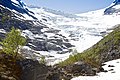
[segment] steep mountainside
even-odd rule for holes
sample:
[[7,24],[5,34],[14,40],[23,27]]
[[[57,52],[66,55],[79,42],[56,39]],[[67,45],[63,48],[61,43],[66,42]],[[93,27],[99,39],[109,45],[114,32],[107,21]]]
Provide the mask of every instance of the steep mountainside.
[[35,19],[38,19],[33,16],[34,13],[33,12],[28,10],[25,4],[20,0],[1,0],[0,3],[2,5],[5,7],[10,8],[8,9],[14,10],[20,13],[25,13]]
[[[74,76],[79,76],[83,78],[78,78],[79,79],[78,80],[82,79],[80,80],[88,80],[90,79],[85,76],[90,76],[95,75],[97,76],[91,77],[91,80],[93,79],[94,78],[97,78],[94,80],[101,80],[101,78],[104,80],[107,78],[108,78],[108,76],[116,76],[111,79],[113,79],[117,80],[117,78],[120,79],[120,77],[117,75],[119,74],[117,69],[116,68],[114,69],[110,69],[113,67],[118,67],[120,65],[120,63],[116,63],[113,61],[110,60],[112,60],[120,61],[120,60],[115,60],[120,58],[120,25],[116,27],[113,31],[113,32],[110,33],[101,40],[96,44],[94,45],[90,48],[86,50],[81,53],[79,53],[69,56],[70,57],[59,64],[62,68],[63,72],[66,72],[66,74],[70,74]],[[106,62],[107,62],[110,64],[108,65],[107,66],[105,62]],[[112,61],[111,62],[111,63],[110,63],[107,61]],[[106,78],[105,77],[105,75],[108,75]],[[76,78],[74,79],[74,80],[78,79]],[[114,73],[111,72],[114,71]],[[99,73],[100,71],[101,73],[101,74]],[[99,75],[98,78],[97,75]],[[115,65],[119,65],[117,66]],[[103,65],[103,69],[102,67]],[[98,74],[96,75],[96,73]],[[108,74],[109,74],[111,75],[109,75]],[[112,75],[111,74],[114,74]],[[86,77],[83,77],[84,76]],[[104,79],[103,78],[105,78],[105,79]]]
[[[62,58],[62,54],[65,53],[71,52],[71,47],[74,47],[65,36],[61,34],[61,30],[53,28],[53,27],[48,26],[45,17],[41,17],[38,21],[38,19],[34,19],[35,15],[33,18],[31,15],[28,14],[32,14],[34,13],[30,13],[28,9],[21,1],[22,0],[2,0],[0,3],[0,37],[3,38],[6,32],[10,31],[11,27],[14,26],[14,27],[19,29],[22,30],[22,35],[26,37],[27,39],[27,45],[21,51],[26,54],[23,54],[23,55],[29,58],[40,59],[41,55],[43,54],[48,58],[54,58],[54,55],[57,56],[54,54],[58,53],[58,55],[60,55],[60,53]],[[27,17],[31,18],[32,20],[27,19]],[[5,4],[7,3],[8,5]],[[45,23],[46,21],[46,25]],[[20,12],[21,11],[23,12]]]
[[113,30],[113,31],[106,36],[96,44],[91,47],[88,49],[82,52],[83,53],[76,54],[72,56],[63,62],[63,65],[67,64],[68,65],[80,60],[83,60],[88,63],[94,66],[99,65],[102,63],[104,63],[104,62],[120,58],[120,25],[118,26],[114,29]]
[[[44,16],[47,21],[47,23],[44,23],[54,28],[61,30],[61,31],[65,33],[64,34],[70,41],[74,46],[75,44],[75,49],[79,52],[81,52],[90,47],[94,44],[96,43],[103,38],[104,35],[110,32],[112,27],[120,23],[119,19],[120,17],[120,15],[116,13],[117,14],[109,15],[104,15],[104,11],[107,9],[103,9],[89,12],[80,14],[76,14],[76,16],[68,14],[64,15],[65,14],[61,15],[56,11],[54,11],[54,14],[52,10],[48,9],[46,11],[46,8],[34,7],[33,6],[28,8],[35,13],[35,17],[36,15],[39,19]],[[94,41],[92,40],[91,39],[91,38],[95,40]],[[114,23],[113,21],[114,19]]]
[[105,16],[107,14],[112,14],[116,13],[119,14],[120,12],[120,0],[115,0],[104,12]]

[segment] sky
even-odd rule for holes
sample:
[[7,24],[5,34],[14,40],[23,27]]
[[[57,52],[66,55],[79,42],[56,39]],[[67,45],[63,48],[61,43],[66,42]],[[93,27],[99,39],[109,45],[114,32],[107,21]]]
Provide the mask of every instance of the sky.
[[96,10],[101,9],[109,6],[114,0],[21,0],[24,2],[28,5],[35,5],[36,6],[49,8],[54,10],[58,10],[63,11],[67,13],[80,13]]

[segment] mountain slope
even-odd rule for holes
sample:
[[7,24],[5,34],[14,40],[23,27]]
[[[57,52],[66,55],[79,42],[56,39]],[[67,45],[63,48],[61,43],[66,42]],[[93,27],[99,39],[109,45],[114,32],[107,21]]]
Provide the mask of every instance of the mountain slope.
[[94,66],[96,65],[100,65],[100,63],[101,63],[115,59],[116,59],[120,58],[120,43],[119,45],[120,41],[120,26],[119,26],[113,30],[114,31],[110,33],[101,40],[96,44],[94,45],[90,48],[81,53],[76,54],[67,59],[68,60],[63,61],[63,65],[67,65],[72,64],[75,62],[80,61],[78,60],[83,60],[88,63]]
[[[118,60],[113,60],[105,63],[103,64],[107,64],[103,66],[104,69],[108,71],[109,72],[102,72],[96,74],[98,75],[94,76],[81,76],[71,79],[72,80],[119,80],[120,78],[119,74],[120,70],[119,68],[120,66],[119,61],[120,63],[120,59],[116,59]],[[110,67],[111,65],[115,67]]]
[[8,9],[14,10],[18,12],[23,14],[24,13],[30,16],[35,19],[38,19],[33,16],[34,13],[33,12],[28,10],[26,5],[20,0],[1,0],[0,3],[2,5],[5,7],[10,8]]
[[108,14],[112,14],[116,13],[119,14],[120,12],[120,0],[115,0],[109,7],[105,9],[104,13],[105,15]]
[[[115,63],[114,61],[116,61],[118,62],[120,57],[120,24],[118,27],[113,30],[114,31],[110,33],[101,40],[98,43],[94,45],[90,48],[81,53],[74,54],[70,56],[69,57],[69,58],[60,63],[59,64],[60,67],[62,67],[62,70],[67,73],[65,74],[69,74],[73,75],[73,77],[77,76],[81,76],[77,78],[73,78],[73,80],[80,80],[78,79],[85,80],[89,80],[90,77],[91,80],[93,79],[98,80],[105,79],[103,78],[108,79],[108,78],[109,77],[105,78],[105,75],[107,75],[111,77],[111,76],[115,76],[115,77],[111,79],[120,79],[119,74],[118,76],[119,72],[117,71],[118,66],[120,65],[120,63]],[[106,63],[109,63],[109,64],[106,65]],[[114,72],[115,69],[116,72]],[[115,60],[113,61],[110,60]],[[107,61],[110,61],[110,63],[109,62]],[[111,68],[114,67],[113,69]],[[116,60],[117,58],[118,60]],[[115,65],[119,65],[117,66]],[[112,72],[113,71],[113,74]]]
[[[100,68],[102,63],[109,60],[116,59],[120,57],[120,36],[120,27],[114,28],[116,24],[117,26],[120,22],[120,15],[115,11],[110,11],[114,14],[111,14],[105,15],[105,13],[109,13],[109,10],[112,10],[112,8],[117,6],[117,8],[120,8],[119,5],[119,0],[116,0],[113,6],[109,8],[93,11],[81,14],[73,15],[67,14],[52,10],[43,8],[32,7],[28,7],[20,0],[1,0],[0,3],[0,38],[4,38],[6,33],[6,32],[10,31],[11,27],[13,26],[16,28],[20,29],[22,32],[22,36],[26,37],[27,39],[27,45],[25,46],[21,49],[21,53],[27,58],[40,60],[42,56],[45,56],[46,61],[51,65],[60,61],[66,60],[65,61],[61,64],[63,65],[73,64],[74,62],[82,60],[83,61],[88,64],[90,64],[86,66],[89,68],[95,69],[91,71],[93,72],[97,72],[96,68]],[[75,56],[70,56],[70,58],[67,57],[71,54]],[[87,73],[83,71],[83,76]],[[70,69],[69,67],[70,71],[72,71],[71,67]],[[77,75],[81,72],[77,72],[79,73],[74,75]],[[82,64],[81,62],[77,64]],[[109,32],[114,31],[111,33]],[[117,10],[116,7],[115,10]],[[65,60],[67,58],[69,59]],[[110,33],[109,35],[107,34]],[[104,39],[102,38],[105,37]],[[78,53],[80,54],[75,54]],[[71,75],[66,75],[69,76]]]
[[[59,54],[59,57],[64,58],[65,54],[65,53],[70,54],[67,52],[71,52],[71,48],[74,47],[65,36],[61,34],[61,30],[51,27],[46,20],[45,17],[41,17],[38,21],[38,19],[34,19],[35,15],[31,20],[26,18],[25,14],[26,15],[32,18],[32,16],[30,15],[31,13],[26,9],[30,9],[28,8],[27,8],[19,2],[21,0],[10,0],[4,1],[2,0],[0,4],[0,36],[2,38],[4,38],[6,32],[10,31],[11,27],[14,26],[16,28],[20,29],[22,31],[22,35],[27,38],[27,44],[21,51],[25,57],[29,58],[36,59],[40,60],[42,55],[44,55],[50,62],[49,58],[54,60],[55,59],[59,60],[58,56]],[[9,5],[6,5],[6,2],[9,1],[7,4],[10,3]],[[24,12],[22,13],[23,12],[18,12],[20,11],[19,10]],[[25,12],[27,11],[27,13]],[[57,55],[55,55],[56,53]]]
[[[117,14],[108,15],[104,15],[104,13],[105,9],[98,10],[80,14],[74,15],[62,13],[58,11],[51,10],[51,9],[36,7],[31,6],[33,7],[28,6],[28,7],[20,0],[2,0],[0,3],[2,5],[1,8],[1,15],[2,13],[1,19],[4,23],[3,25],[1,21],[1,37],[5,35],[2,34],[7,31],[9,31],[11,26],[15,26],[17,28],[21,29],[23,33],[22,35],[28,38],[28,43],[25,47],[29,53],[29,51],[30,49],[31,51],[32,53],[30,54],[29,54],[29,58],[31,56],[34,58],[39,59],[39,56],[44,55],[45,55],[47,60],[49,61],[53,61],[56,60],[60,61],[67,58],[70,54],[78,52],[81,52],[89,48],[93,45],[97,43],[99,41],[107,34],[112,31],[113,26],[114,26],[120,23],[120,15],[116,13]],[[3,10],[7,10],[9,14],[7,15],[10,16],[8,20],[3,16],[4,12],[6,14],[8,13]],[[120,5],[118,4],[114,5],[116,6]],[[32,54],[34,51],[36,53]],[[27,55],[24,56],[28,56],[28,54]],[[32,56],[35,55],[35,57]],[[10,5],[5,5],[8,4]]]
[[[120,23],[119,19],[120,17],[120,16],[115,14],[113,15],[104,15],[104,11],[105,9],[94,11],[89,12],[87,13],[79,14],[78,13],[76,17],[67,17],[63,15],[56,14],[50,13],[52,12],[48,10],[46,13],[46,10],[44,8],[32,7],[33,8],[29,8],[35,13],[35,17],[36,15],[39,19],[44,16],[47,21],[47,23],[44,23],[53,28],[54,28],[58,29],[65,33],[64,35],[69,39],[70,39],[70,42],[75,45],[75,50],[76,48],[78,52],[81,52],[90,47],[101,39],[103,38],[103,36],[111,31],[110,29],[114,26]],[[90,39],[93,38],[94,40],[94,41]],[[114,20],[115,22],[112,21]]]

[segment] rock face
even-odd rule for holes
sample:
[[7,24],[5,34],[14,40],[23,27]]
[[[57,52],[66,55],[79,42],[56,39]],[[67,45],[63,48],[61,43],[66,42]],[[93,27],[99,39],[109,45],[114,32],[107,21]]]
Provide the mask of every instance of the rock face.
[[5,54],[6,53],[0,52],[0,80],[46,80],[46,79],[48,72],[48,66],[45,65],[38,62],[38,61],[30,59],[24,59],[22,58],[17,60],[17,62],[14,62],[15,58],[14,60],[13,57]]
[[[25,13],[35,19],[38,19],[33,16],[31,15],[35,14],[27,9],[25,4],[20,0],[14,0],[14,3],[13,0],[1,0],[0,3],[0,5],[2,5],[8,8],[16,11],[20,13]],[[16,4],[16,2],[17,2],[17,3]]]
[[[110,50],[107,52],[105,52],[101,55],[102,59],[104,62],[116,59],[119,59],[120,57],[120,53],[119,49],[120,47],[116,46],[111,46]],[[119,42],[118,45],[120,46]]]
[[66,66],[64,69],[66,69],[64,70],[68,72],[67,73],[74,75],[72,76],[77,76],[81,75],[86,76],[87,75],[91,76],[96,74],[97,71],[98,73],[98,69],[96,68],[97,69],[94,68],[90,65],[82,61],[77,61],[79,62],[75,62],[74,64]]
[[69,80],[73,77],[71,75],[67,74],[62,70],[64,68],[56,67],[46,66],[46,65],[38,63],[38,61],[34,61],[30,59],[24,59],[26,60],[18,61],[18,63],[21,67],[22,69],[22,73],[21,80],[63,80],[61,79],[67,80]]
[[52,66],[54,67],[50,67],[49,70],[49,71],[46,77],[46,80],[69,80],[73,77],[72,76],[71,74],[67,74],[65,70],[63,70],[65,69],[57,66]]
[[120,1],[120,0],[114,0],[113,4],[114,3],[119,3]]
[[79,75],[84,76],[92,76],[96,75],[96,73],[100,71],[104,71],[104,69],[102,67],[98,68],[93,67],[89,64],[86,63],[82,61],[77,61],[79,62],[76,62],[73,64],[61,67],[57,65],[54,66],[50,68],[49,69],[48,76],[47,74],[46,80],[70,80],[75,76],[81,76]]
[[[111,61],[109,60],[119,59],[120,57],[120,25],[118,25],[114,30],[113,32],[112,32],[102,40],[100,42],[102,43],[101,47],[99,45],[99,49],[100,48],[103,48],[101,51],[99,54],[100,54],[101,60],[102,62]],[[104,49],[103,47],[105,47]]]
[[111,6],[106,9],[105,8],[104,14],[106,15],[110,14],[119,13],[120,12],[120,8],[116,6],[119,6],[120,4],[120,0],[115,0]]
[[26,59],[18,62],[22,69],[22,73],[21,80],[46,80],[46,76],[48,72],[48,67],[46,65],[42,64],[41,65],[38,61],[34,61],[29,59]]
[[[22,17],[24,17],[19,14],[16,14],[9,10],[1,6],[0,7],[0,15],[1,13],[0,18],[0,27],[1,25],[0,29],[2,29],[6,31],[10,31],[10,30],[13,25],[16,29],[17,28],[21,30],[25,30],[31,28],[29,27],[33,27],[32,23],[33,25],[33,22],[28,20],[16,19],[18,18],[14,15],[17,15]],[[1,32],[2,32],[2,31],[1,30]]]

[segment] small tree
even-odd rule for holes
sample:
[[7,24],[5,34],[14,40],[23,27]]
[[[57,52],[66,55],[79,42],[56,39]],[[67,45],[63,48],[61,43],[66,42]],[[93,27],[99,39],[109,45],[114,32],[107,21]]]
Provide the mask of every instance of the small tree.
[[15,58],[17,57],[19,48],[21,47],[19,46],[24,46],[26,42],[26,39],[25,38],[21,36],[21,34],[20,30],[16,29],[13,27],[12,27],[11,31],[7,33],[5,39],[4,38],[2,42],[1,42],[3,49],[3,50],[6,54],[10,54],[11,55]]
[[45,64],[46,64],[45,56],[42,56],[40,62],[40,63]]

